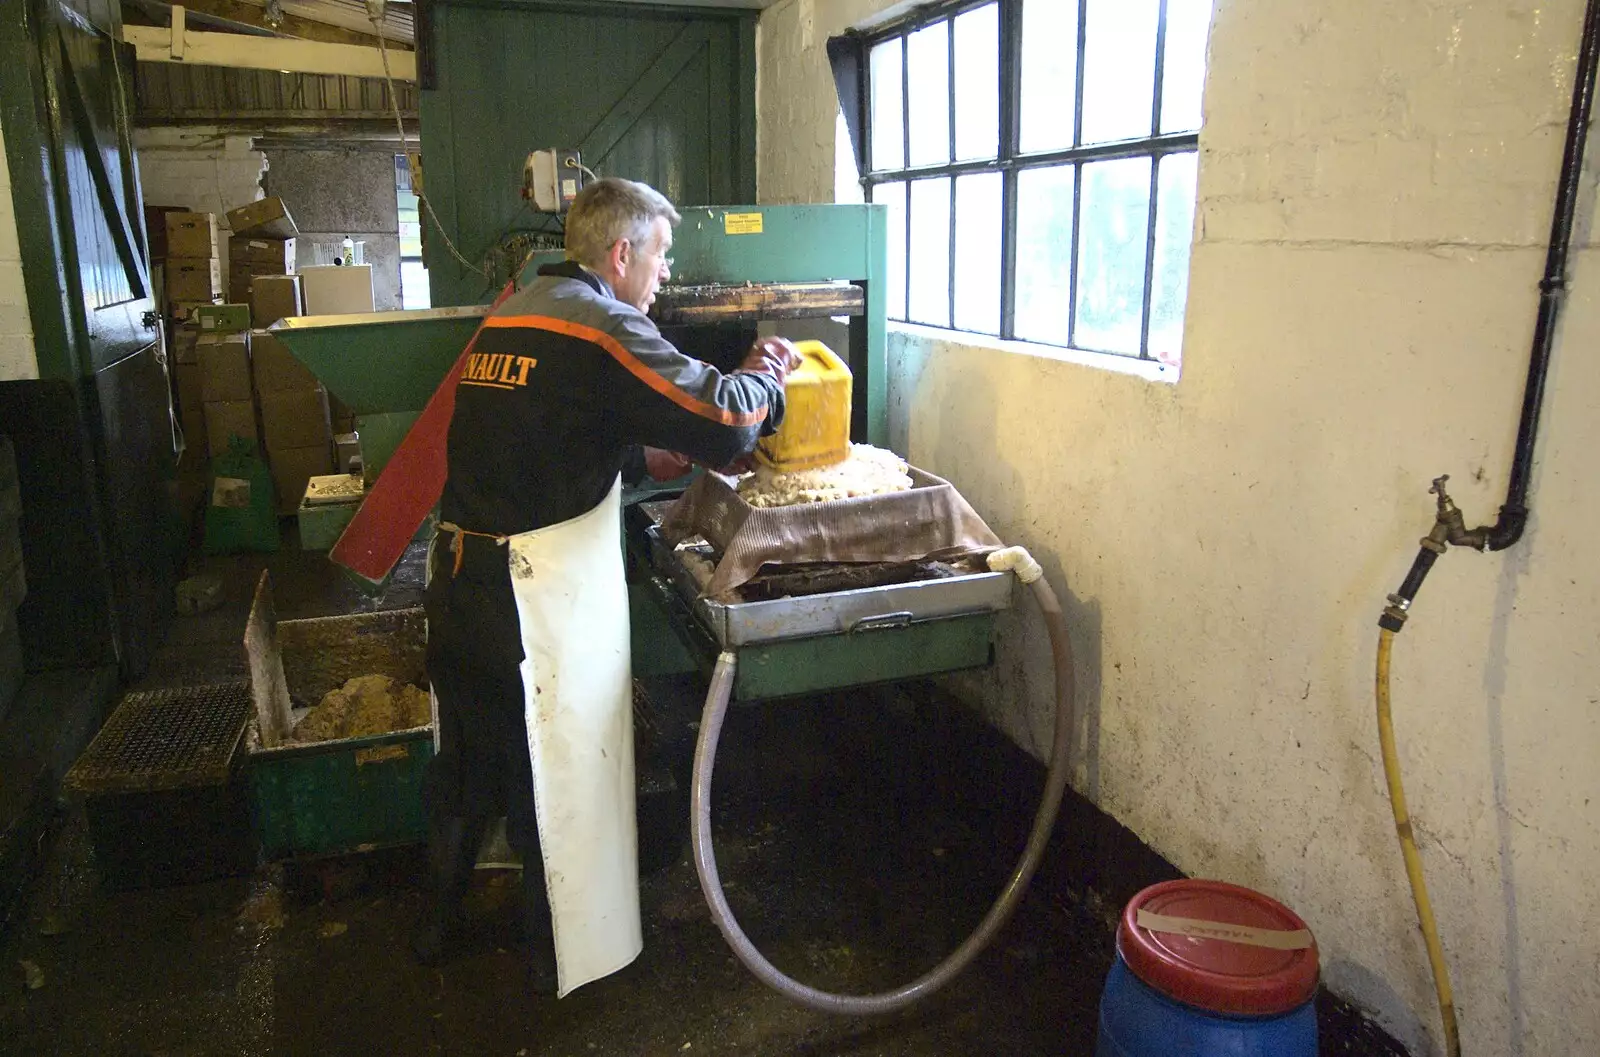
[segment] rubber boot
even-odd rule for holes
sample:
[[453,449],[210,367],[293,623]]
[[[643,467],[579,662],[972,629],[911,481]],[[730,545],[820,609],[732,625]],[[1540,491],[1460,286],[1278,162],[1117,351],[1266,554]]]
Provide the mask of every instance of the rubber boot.
[[528,987],[534,994],[552,996],[558,993],[558,978],[551,912],[541,862],[537,855],[530,861],[525,857],[522,880],[524,929],[529,955]]
[[470,885],[484,826],[481,820],[453,818],[436,819],[430,826],[428,855],[429,867],[427,903],[411,939],[411,950],[420,964],[436,967],[448,956],[461,937],[465,920],[464,900]]

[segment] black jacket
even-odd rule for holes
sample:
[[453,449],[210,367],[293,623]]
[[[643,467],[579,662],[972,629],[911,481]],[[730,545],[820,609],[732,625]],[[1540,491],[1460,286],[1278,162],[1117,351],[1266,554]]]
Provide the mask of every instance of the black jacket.
[[442,517],[469,531],[509,535],[558,523],[588,512],[604,498],[634,445],[648,445],[679,452],[711,465],[722,465],[753,449],[759,437],[776,430],[785,408],[783,384],[767,375],[740,371],[725,374],[676,350],[646,315],[617,300],[605,282],[571,262],[540,268],[539,277],[500,306],[485,323],[460,378],[448,438],[448,475],[442,499]]

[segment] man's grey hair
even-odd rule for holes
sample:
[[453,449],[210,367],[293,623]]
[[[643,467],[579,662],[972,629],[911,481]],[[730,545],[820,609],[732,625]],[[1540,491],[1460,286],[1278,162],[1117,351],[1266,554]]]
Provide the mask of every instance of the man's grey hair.
[[628,239],[634,247],[643,249],[656,217],[663,217],[675,226],[682,218],[668,199],[653,188],[640,182],[608,177],[594,181],[583,188],[570,206],[565,225],[566,256],[593,270],[603,267],[612,246],[620,239]]

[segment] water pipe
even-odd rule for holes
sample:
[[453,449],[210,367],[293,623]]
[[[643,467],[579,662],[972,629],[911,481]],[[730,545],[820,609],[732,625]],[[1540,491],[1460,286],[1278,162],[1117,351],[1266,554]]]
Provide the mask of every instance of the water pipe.
[[830,993],[805,985],[782,973],[755,948],[735,919],[720,882],[711,834],[710,794],[717,747],[737,668],[736,654],[724,651],[717,661],[706,700],[694,760],[691,821],[694,858],[701,886],[716,924],[740,961],[761,981],[793,1001],[817,1011],[846,1015],[884,1014],[900,1010],[930,996],[964,970],[991,941],[1014,913],[1043,856],[1068,780],[1074,690],[1072,654],[1059,602],[1037,563],[1023,548],[1008,548],[991,554],[989,564],[993,571],[1011,570],[1030,588],[1047,625],[1055,671],[1055,730],[1045,787],[1023,855],[994,904],[971,935],[944,960],[915,981],[879,994],[853,995]]
[[1509,548],[1520,540],[1527,522],[1531,470],[1556,324],[1566,287],[1566,267],[1600,59],[1600,0],[1587,2],[1544,274],[1539,283],[1540,296],[1507,495],[1495,523],[1467,530],[1463,516],[1446,492],[1447,475],[1434,480],[1431,490],[1437,497],[1435,521],[1400,588],[1391,595],[1380,619],[1376,680],[1376,708],[1383,764],[1398,837],[1435,984],[1448,1057],[1459,1057],[1461,1049],[1453,992],[1403,791],[1391,711],[1390,670],[1394,639],[1403,628],[1411,606],[1433,564],[1449,545],[1493,552]]

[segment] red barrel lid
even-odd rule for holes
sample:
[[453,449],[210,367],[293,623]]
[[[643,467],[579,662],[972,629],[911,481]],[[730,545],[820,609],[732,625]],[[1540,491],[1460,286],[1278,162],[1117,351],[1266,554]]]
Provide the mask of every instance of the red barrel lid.
[[1257,1016],[1284,1013],[1301,1005],[1315,993],[1319,973],[1317,948],[1301,918],[1275,900],[1246,888],[1217,881],[1179,880],[1154,885],[1138,893],[1126,907],[1118,930],[1117,949],[1127,966],[1141,981],[1171,998],[1208,1011]]

